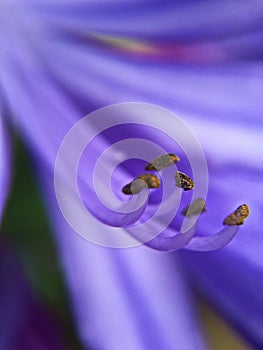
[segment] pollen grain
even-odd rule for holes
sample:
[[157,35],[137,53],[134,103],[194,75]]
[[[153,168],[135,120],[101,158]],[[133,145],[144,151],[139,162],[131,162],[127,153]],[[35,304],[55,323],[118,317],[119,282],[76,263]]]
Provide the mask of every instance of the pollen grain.
[[175,174],[176,187],[177,186],[181,188],[185,191],[192,190],[194,187],[194,181],[187,175],[179,171]]
[[233,226],[234,225],[243,225],[245,220],[249,215],[249,209],[247,204],[242,204],[244,205],[241,205],[232,213],[226,217],[223,223],[225,225]]

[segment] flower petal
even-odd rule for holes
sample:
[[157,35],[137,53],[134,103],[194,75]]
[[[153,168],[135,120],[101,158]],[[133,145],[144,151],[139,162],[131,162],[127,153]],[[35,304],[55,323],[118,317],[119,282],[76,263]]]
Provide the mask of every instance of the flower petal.
[[[13,80],[22,75],[21,71],[6,80],[9,103],[14,95],[19,99],[19,103],[12,106],[21,130],[27,136],[26,141],[33,146],[37,163],[41,162],[42,166],[40,173],[48,177],[48,191],[43,190],[48,197],[48,206],[52,216],[56,214],[56,227],[58,234],[58,241],[65,271],[72,294],[79,328],[84,343],[110,350],[121,344],[123,348],[132,349],[173,349],[177,348],[203,349],[204,347],[191,307],[191,301],[187,298],[188,292],[170,256],[166,255],[157,255],[142,248],[120,251],[107,249],[94,246],[83,240],[69,229],[64,219],[58,211],[53,189],[52,170],[60,143],[68,129],[78,117],[78,113],[58,91],[55,86],[47,84],[47,78],[35,71],[34,80],[25,79],[28,88],[34,95],[33,99],[23,95],[21,81]],[[111,228],[99,223],[88,229],[98,235],[102,230],[107,234]],[[33,118],[39,112],[44,113],[44,118]],[[52,119],[53,128],[49,127]],[[63,119],[58,118],[62,115]]]
[[7,350],[33,350],[38,349],[49,350],[66,349],[66,348],[61,336],[61,330],[53,313],[49,311],[40,303],[34,297],[26,277],[19,267],[19,262],[15,256],[13,251],[8,243],[1,238],[0,243],[0,283],[1,287],[0,302],[0,348]]
[[[76,318],[84,344],[88,346],[110,350],[117,348],[136,349],[203,349],[205,346],[198,328],[187,287],[184,283],[179,271],[180,267],[171,255],[154,253],[142,247],[117,250],[96,246],[82,239],[72,231],[66,223],[57,206],[52,181],[49,175],[41,170],[42,182],[46,184],[44,192],[46,196],[49,210],[54,220],[61,257],[71,292],[76,313]],[[98,222],[89,228],[99,235],[103,229],[106,233],[113,229]]]
[[[263,107],[260,98],[260,94],[262,90],[262,66],[259,62],[239,63],[224,65],[183,65],[161,61],[155,62],[148,59],[142,61],[139,57],[132,59],[116,53],[109,49],[105,50],[94,47],[88,44],[84,46],[76,45],[74,50],[70,50],[72,43],[50,39],[47,44],[42,47],[42,54],[54,75],[67,86],[69,90],[82,97],[94,99],[101,106],[107,104],[131,101],[138,101],[159,104],[175,111],[197,117],[209,122],[212,116],[218,122],[223,115],[228,125],[243,125],[253,129],[250,121],[253,116],[254,125],[262,125],[261,111]],[[55,62],[63,62],[59,67]]]
[[11,171],[11,154],[10,145],[9,141],[8,134],[4,121],[1,115],[0,116],[0,220],[1,220],[2,215],[9,188],[10,183]]
[[[232,245],[221,251],[206,254],[194,253],[184,253],[187,265],[190,270],[191,278],[203,294],[210,299],[218,311],[222,313],[256,348],[262,348],[263,344],[263,336],[262,332],[263,322],[263,300],[262,295],[259,291],[263,289],[263,275],[262,242],[251,238],[249,243],[244,249],[240,249],[238,242],[233,242]],[[258,244],[258,248],[254,247]]]
[[235,0],[228,3],[217,1],[209,2],[205,0],[196,2],[194,1],[150,1],[116,1],[112,0],[99,2],[93,1],[78,1],[78,7],[74,1],[70,0],[63,2],[63,7],[60,3],[48,1],[36,2],[32,14],[37,17],[38,22],[44,19],[48,27],[62,28],[89,33],[95,32],[110,35],[120,35],[125,37],[150,39],[168,41],[174,40],[181,41],[212,40],[224,38],[228,36],[252,31],[256,28],[262,28],[262,22],[263,12],[262,3],[258,0],[251,0],[249,3],[243,0]]
[[[45,135],[50,134],[48,120],[39,120],[37,124],[42,123],[41,129],[36,125],[34,129],[32,124],[36,123],[36,120],[27,118],[26,122],[21,124],[23,128],[26,126],[26,130],[32,141],[37,145],[40,150],[42,155],[46,155],[49,153],[48,149],[43,149],[43,144],[46,146]],[[229,228],[222,231],[222,233],[215,236],[211,236],[210,238],[194,238],[192,244],[192,248],[200,249],[200,242],[198,247],[196,242],[201,240],[203,242],[202,249],[214,249],[219,246],[227,244],[234,236],[235,232],[235,228]],[[182,244],[178,243],[180,237],[184,240],[184,245],[189,241],[191,234],[188,236],[177,236],[167,239],[159,238],[148,244],[153,247],[158,247],[163,250],[169,250],[181,248]],[[44,96],[49,98],[50,104],[48,108],[43,106],[42,113],[45,109],[47,110],[46,114],[48,115],[51,111],[52,115],[57,112],[58,114],[62,112],[66,116],[66,111],[61,109],[62,103],[54,104],[53,100],[55,95],[58,97],[57,101],[63,101],[63,97],[54,88],[50,87],[48,91],[53,91],[51,99],[45,92]],[[112,222],[108,222],[108,215],[104,214],[105,220],[103,221],[111,224],[115,223],[115,226],[122,226],[125,221],[126,225],[135,221],[140,217],[145,207],[142,207],[137,216],[131,215],[132,222],[124,216],[116,217],[118,216],[110,216],[110,220],[114,220]],[[26,97],[24,96],[19,105],[23,107],[24,111],[28,111],[26,115],[33,115],[37,112],[37,107],[33,105],[31,101],[27,101]],[[48,159],[53,158],[55,162],[56,148],[58,149],[57,143],[52,146],[52,142],[48,146],[52,154]],[[56,132],[60,135],[60,131],[65,130],[65,125],[69,124],[67,117],[64,122],[57,126]],[[17,96],[22,93],[19,90],[19,84],[12,84],[13,77],[11,83],[12,88],[17,92]],[[32,92],[34,88],[34,81],[27,81],[27,82],[31,88]],[[32,133],[32,130],[38,130],[39,134],[39,138],[35,138],[35,132]],[[43,81],[45,84],[46,78],[39,76],[38,82]],[[38,91],[39,93],[38,100],[41,101],[40,97],[43,93],[39,87]],[[55,141],[61,137],[54,134],[52,141]],[[26,125],[27,122],[31,123],[31,128]],[[204,243],[207,239],[210,243],[205,245]],[[72,107],[67,109],[73,111]],[[213,226],[209,231],[214,230]],[[213,186],[213,188],[217,188],[219,186]],[[75,111],[73,115],[72,116],[76,115]]]
[[[199,224],[206,230],[211,230],[211,223],[221,225],[224,218],[239,205],[247,200],[250,210],[250,214],[234,241],[221,251],[202,254],[198,253],[183,252],[182,255],[186,258],[185,265],[190,269],[191,279],[195,278],[195,283],[200,289],[214,304],[216,308],[224,314],[243,335],[258,348],[263,348],[263,299],[260,291],[263,287],[262,283],[263,279],[262,230],[262,202],[259,193],[263,191],[262,176],[262,169],[259,165],[251,168],[244,164],[228,164],[217,166],[213,164],[211,168],[211,192],[208,197],[207,212],[200,220]],[[229,186],[231,182],[235,184],[230,191]],[[214,204],[216,209],[212,209]]]

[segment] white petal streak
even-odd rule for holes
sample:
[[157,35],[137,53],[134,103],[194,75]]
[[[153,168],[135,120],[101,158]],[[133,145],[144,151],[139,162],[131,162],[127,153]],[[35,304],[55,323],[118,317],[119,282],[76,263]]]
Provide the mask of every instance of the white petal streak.
[[229,123],[228,120],[222,118],[221,122],[218,120],[203,120],[200,123],[200,118],[196,118],[185,116],[185,119],[191,127],[191,129],[200,141],[202,147],[206,150],[206,154],[212,158],[215,163],[223,163],[232,162],[255,166],[263,169],[262,146],[262,137],[263,127],[254,128],[252,123],[250,128],[243,125],[238,125],[238,123]]

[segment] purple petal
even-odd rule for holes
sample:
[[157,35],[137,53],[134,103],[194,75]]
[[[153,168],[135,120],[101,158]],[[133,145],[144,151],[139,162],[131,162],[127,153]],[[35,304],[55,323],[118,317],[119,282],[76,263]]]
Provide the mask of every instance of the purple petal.
[[[45,76],[42,76],[39,72],[35,71],[33,79],[23,77],[22,71],[14,70],[12,75],[6,78],[6,93],[9,103],[12,101],[13,96],[17,96],[17,104],[11,104],[15,117],[18,121],[22,132],[26,134],[27,140],[39,155],[45,159],[47,166],[53,168],[55,162],[58,149],[63,135],[72,124],[78,117],[77,113],[68,102],[50,83]],[[115,226],[125,226],[138,220],[145,208],[146,202],[137,212],[131,213],[130,217],[127,215],[109,215],[107,210],[101,210],[97,204],[94,194],[89,192],[89,188],[84,186],[83,192],[87,191],[88,197],[87,204],[92,212],[92,206],[94,212],[98,212],[99,217],[102,221]],[[173,241],[175,242],[169,245],[166,249],[171,250],[171,248],[181,247],[183,242],[188,242],[192,234],[176,237]],[[24,88],[22,84],[24,80],[27,84],[27,89],[35,95],[33,101],[31,96],[23,95]],[[95,145],[99,150],[107,145],[101,141]],[[37,119],[33,116],[40,113],[39,107],[41,105],[41,112],[45,117]],[[54,127],[50,130],[50,123],[46,116],[50,116]],[[85,179],[86,168],[81,171],[81,179]],[[96,155],[97,149],[93,147],[92,150],[94,160],[96,160]],[[62,180],[66,182],[67,178],[65,176],[66,168]],[[64,116],[63,123],[59,118],[60,114]],[[26,119],[20,119],[24,114]],[[47,135],[51,141],[47,142]],[[179,240],[181,242],[174,243]]]
[[[6,94],[15,114],[20,128],[38,156],[44,158],[49,170],[53,168],[56,152],[66,132],[82,114],[73,109],[67,98],[62,96],[64,91],[59,93],[54,85],[57,81],[47,82],[47,67],[71,93],[85,97],[82,107],[85,112],[107,103],[136,100],[158,103],[171,109],[189,114],[190,120],[202,116],[203,124],[198,121],[201,139],[205,141],[211,155],[222,162],[236,159],[237,163],[243,163],[252,157],[251,165],[255,161],[261,161],[261,154],[256,146],[261,138],[261,132],[251,125],[251,119],[258,129],[262,127],[262,64],[253,62],[220,66],[184,66],[150,61],[142,62],[137,57],[129,60],[120,55],[106,55],[104,51],[89,46],[72,49],[72,42],[59,44],[46,37],[33,55],[26,55],[25,50],[20,51],[21,45],[13,55],[8,56],[0,64],[6,68],[1,74]],[[224,4],[221,12],[217,10],[217,2],[209,5],[208,2],[182,4],[176,15],[170,10],[176,8],[173,4],[159,12],[156,6],[148,12],[148,8],[133,12],[131,23],[124,16],[116,23],[121,24],[120,32],[128,35],[147,38],[163,38],[218,39],[230,34],[237,34],[242,37],[247,30],[253,35],[258,31],[257,43],[261,41],[262,7],[259,2],[235,1],[229,5]],[[245,290],[237,305],[235,299],[239,291],[235,290],[233,284],[234,279],[224,272],[220,271],[219,285],[225,283],[222,287],[222,293],[217,294],[209,282],[203,285],[216,294],[218,303],[222,300],[223,308],[234,318],[239,318],[243,328],[258,339],[258,344],[262,345],[262,339],[253,318],[261,325],[261,320],[257,313],[256,302],[263,303],[253,295],[259,290],[248,291],[249,286],[237,285]],[[66,268],[76,296],[86,292],[87,287],[78,292],[79,282],[85,274],[86,265],[76,277],[70,264],[75,261],[78,270],[78,259],[83,259],[85,265],[88,258],[86,253],[90,253],[91,257],[103,265],[100,269],[108,271],[101,260],[101,255],[85,248],[78,237],[73,238],[73,234],[69,231],[69,238],[58,238],[65,248],[63,254]],[[240,175],[237,167],[230,180],[235,193],[231,193],[225,174],[229,174],[228,169],[220,179],[212,174],[212,188],[209,200],[216,207],[219,201],[218,217],[227,206],[232,206],[240,196],[237,190]],[[88,24],[88,29],[108,33],[110,26],[112,33],[117,34],[119,29],[115,27],[115,18],[120,15],[119,8],[113,6],[104,22],[100,22],[100,16],[93,16],[99,5],[95,2],[89,3],[84,8],[91,11],[92,17]],[[77,9],[68,6],[61,22],[61,28],[87,29],[87,17],[80,14],[83,8]],[[243,184],[249,183],[249,187],[240,187],[241,193],[251,199],[254,212],[258,213],[261,206],[258,197],[261,186],[251,184],[251,181],[239,182]],[[250,256],[245,255],[245,262],[254,255],[255,243],[245,235],[238,241],[241,247],[244,241],[248,244]],[[248,226],[257,238],[261,232],[260,218]],[[244,315],[248,314],[249,326],[239,314],[243,301],[245,305]],[[78,306],[79,319],[84,321],[79,323],[85,327],[85,318],[82,313],[81,306]],[[248,166],[245,175],[254,178],[253,168]],[[56,31],[57,17],[51,10],[46,18],[53,17]],[[231,50],[233,42],[228,49],[229,38],[221,48]],[[96,292],[101,289],[95,285],[92,296],[97,297]],[[147,11],[149,25],[145,26],[144,16]],[[254,273],[252,268],[251,285],[255,287]],[[49,22],[44,18],[42,25],[52,24],[53,18]],[[218,120],[224,120],[225,124],[220,130]],[[20,58],[20,63],[13,64],[13,57]],[[103,257],[110,266],[114,265],[111,258],[107,259]],[[252,311],[249,313],[250,294],[252,297]],[[262,253],[256,250],[259,263]],[[207,16],[207,9],[213,10],[211,16]],[[215,221],[208,219],[208,225],[214,225]],[[40,40],[40,28],[35,37]],[[94,327],[101,332],[99,322]],[[187,13],[187,18],[182,15],[181,9]],[[202,237],[195,240],[208,240],[212,239]],[[232,298],[231,304],[227,302],[228,295]],[[245,143],[245,160],[242,152]],[[30,20],[37,14],[32,12]],[[244,135],[247,142],[241,142]],[[30,39],[35,39],[34,35],[29,35]],[[117,272],[117,280],[122,279]],[[212,116],[216,123],[210,122]],[[67,258],[68,251],[73,254]],[[72,11],[67,18],[67,11]],[[48,66],[43,66],[43,59]],[[236,20],[232,21],[234,12]],[[28,95],[22,97],[26,90]],[[111,301],[106,300],[107,307]],[[94,268],[91,261],[89,267]],[[52,3],[49,9],[54,9]],[[86,301],[86,295],[81,297]],[[241,265],[246,269],[247,264]],[[241,46],[244,50],[244,41]]]
[[[49,176],[43,180],[47,183],[44,191],[47,197],[50,213],[54,220],[61,257],[73,299],[73,303],[76,313],[76,319],[83,343],[88,346],[110,350],[117,348],[133,349],[203,349],[204,346],[191,305],[188,291],[179,272],[180,268],[171,255],[160,255],[141,247],[140,248],[120,250],[105,248],[94,245],[82,239],[71,230],[60,213],[55,198],[52,181]],[[99,235],[101,230],[109,232],[113,229],[98,222],[89,228]],[[41,169],[42,180],[45,174]]]
[[[57,226],[58,240],[66,273],[72,293],[81,335],[85,344],[91,343],[96,347],[100,346],[104,349],[111,349],[115,347],[117,342],[127,349],[142,348],[161,349],[159,348],[174,349],[178,343],[178,348],[203,348],[203,344],[190,307],[190,300],[186,299],[187,293],[179,275],[174,269],[174,263],[169,256],[158,256],[150,252],[144,252],[142,248],[134,250],[117,251],[96,247],[81,239],[66,226],[64,218],[58,213]],[[27,142],[34,146],[36,155],[45,161],[41,174],[47,173],[51,182],[48,186],[53,186],[50,168],[55,160],[57,150],[62,139],[61,137],[72,124],[72,119],[78,115],[58,91],[47,83],[46,77],[37,74],[38,78],[34,77],[37,87],[32,80],[27,86],[32,92],[37,91],[33,100],[22,96],[21,83],[14,83],[14,76],[8,80],[9,102],[11,99],[10,90],[19,98],[19,108],[12,104],[13,109],[17,117],[22,109],[25,118],[19,122],[21,129],[27,136]],[[100,235],[101,230],[108,232],[110,228],[99,223],[89,229]],[[52,215],[57,212],[56,202],[51,206],[50,199],[55,193],[50,193],[48,205]],[[35,115],[40,112],[44,113],[46,118],[26,118]],[[53,125],[57,122],[55,127],[50,128],[51,116]],[[57,117],[63,115],[63,121]],[[47,134],[51,140],[47,143]],[[131,281],[125,280],[130,275]],[[130,291],[132,285],[135,290]],[[42,107],[39,111],[39,103]],[[41,95],[46,98],[41,99]]]
[[61,330],[53,313],[49,311],[35,299],[26,277],[21,270],[18,261],[9,245],[2,238],[0,243],[0,307],[1,311],[0,316],[0,348],[6,350],[33,350],[38,349],[49,350],[66,349],[61,336]]
[[[25,279],[20,270],[17,262],[12,255],[3,240],[1,238],[1,252],[0,256],[1,262],[0,276],[1,284],[1,295],[0,300],[1,312],[0,323],[1,321],[0,334],[0,346],[4,349],[13,349],[20,336],[20,333],[24,326],[24,320],[28,315],[29,303],[29,291],[28,286],[25,282]],[[20,288],[17,288],[18,284]]]
[[[250,215],[246,220],[244,227],[240,227],[239,232],[234,241],[221,251],[203,254],[187,252],[183,253],[189,264],[191,279],[195,278],[195,282],[198,287],[214,304],[217,309],[232,322],[237,329],[259,348],[263,346],[262,330],[263,326],[263,300],[260,291],[263,287],[262,283],[263,279],[262,230],[262,203],[261,198],[258,194],[262,192],[262,168],[258,166],[253,168],[243,165],[224,164],[219,167],[214,164],[211,170],[210,196],[208,196],[207,213],[200,220],[199,225],[205,230],[209,231],[216,222],[221,226],[223,218],[246,199],[250,209]],[[229,184],[234,184],[230,190]]]
[[245,247],[241,247],[237,240],[230,246],[221,251],[205,254],[195,253],[185,253],[186,261],[190,270],[191,278],[204,295],[209,298],[219,312],[220,312],[258,349],[262,348],[263,344],[263,336],[262,332],[263,324],[263,298],[260,292],[263,287],[263,274],[262,245],[261,240],[256,240],[251,236]]
[[[48,151],[47,144],[45,140],[45,133],[50,133],[49,126],[44,119],[40,120],[36,123],[36,120],[27,118],[28,127],[24,121],[21,125],[23,128],[27,127],[26,130],[32,141],[40,150],[43,155],[52,152],[49,159],[55,159],[56,149],[58,147],[56,140],[60,139],[60,134],[62,130],[65,130],[65,125],[68,125],[66,116],[69,110],[73,111],[72,107],[68,108],[68,111],[63,110],[63,113],[61,107],[63,102],[54,105],[54,96],[57,96],[57,103],[59,100],[63,101],[63,97],[53,88],[50,85],[49,91],[53,90],[51,99],[45,92],[45,103],[49,101],[46,115],[48,115],[51,109],[53,116],[56,112],[58,115],[62,112],[65,117],[65,124],[58,123],[55,131],[56,135],[51,139],[55,144],[49,143],[49,151]],[[210,238],[195,238],[192,244],[192,248],[206,250],[221,247],[229,242],[234,237],[235,229],[227,229],[222,231],[222,233],[215,236],[211,236]],[[159,238],[150,243],[150,246],[157,248],[158,247],[162,250],[168,250],[182,248],[182,243],[177,241],[182,238],[184,244],[188,243],[192,233],[188,236],[177,236],[167,239]],[[37,113],[37,107],[25,97],[20,102],[19,107],[23,106],[23,110],[27,113],[28,116]],[[122,226],[124,222],[128,223],[133,221],[129,221],[121,215],[119,220],[117,216],[113,216],[111,219],[115,222],[115,226]],[[12,83],[13,77],[11,81],[9,78],[8,84],[12,87],[12,90],[17,91],[17,96],[19,96],[19,84]],[[47,85],[46,78],[39,76],[38,83],[42,81]],[[38,130],[40,136],[36,139],[34,130]],[[34,88],[34,83],[33,80],[29,83],[33,86],[29,89],[33,91]],[[107,213],[104,214],[105,220],[101,220],[105,222],[107,221]],[[37,96],[35,103],[39,100],[40,103],[41,98]],[[39,87],[37,92],[41,93],[41,87]],[[138,217],[132,217],[135,222]],[[47,108],[44,105],[42,112]],[[142,212],[138,212],[139,218]],[[41,122],[42,124],[41,129],[39,129]],[[33,126],[35,122],[36,126],[34,128]],[[214,188],[218,188],[218,186],[213,186]],[[45,148],[43,151],[43,145],[44,144]],[[212,227],[210,231],[215,229]],[[71,115],[76,115],[76,111],[75,113]],[[198,243],[198,241],[203,243]],[[142,209],[143,212],[144,207]]]
[[10,183],[11,171],[10,166],[11,168],[11,159],[10,161],[11,156],[10,145],[9,141],[8,134],[5,124],[1,116],[0,117],[0,221],[2,216],[2,215]]
[[261,217],[260,208],[261,204],[257,194],[263,190],[263,185],[261,180],[262,176],[262,170],[260,166],[252,167],[230,163],[222,164],[220,162],[216,164],[211,161],[210,168],[210,187],[207,199],[207,205],[208,211],[199,219],[199,228],[197,231],[197,236],[193,238],[187,246],[187,248],[195,250],[206,251],[217,249],[226,245],[234,238],[238,231],[239,226],[227,226],[214,235],[207,234],[216,228],[220,229],[225,217],[236,209],[236,207],[243,203],[248,203],[250,210],[250,214],[245,223],[244,227],[240,227],[240,231],[244,231],[244,233],[240,232],[238,241],[243,242],[247,240],[252,231],[255,238],[259,238],[260,234],[260,223]]
[[230,3],[219,1],[207,2],[209,1],[189,1],[185,2],[181,1],[177,2],[169,1],[127,1],[121,2],[111,1],[102,1],[104,2],[86,1],[78,1],[77,7],[75,1],[65,1],[62,5],[58,3],[49,1],[41,2],[36,2],[32,15],[37,16],[38,21],[44,21],[48,27],[60,28],[85,33],[102,33],[108,35],[119,35],[123,37],[150,39],[168,41],[174,40],[179,41],[214,40],[223,39],[227,36],[232,36],[255,30],[255,28],[262,28],[263,9],[261,1],[255,0],[248,2],[241,0],[235,0]]
[[[224,65],[197,65],[185,66],[164,62],[156,62],[127,59],[121,55],[88,46],[76,46],[74,50],[70,50],[72,43],[66,43],[50,40],[42,55],[47,58],[49,68],[71,91],[80,96],[97,101],[100,106],[107,104],[130,101],[142,101],[161,105],[177,112],[182,115],[187,113],[190,117],[199,117],[210,123],[212,114],[214,120],[218,122],[223,115],[228,125],[239,123],[252,127],[250,121],[253,116],[255,125],[260,125],[262,120],[261,113],[263,107],[260,98],[260,93],[262,89],[262,68],[260,63],[239,63]],[[56,62],[63,60],[63,65],[57,66]],[[52,51],[52,56],[47,54]]]

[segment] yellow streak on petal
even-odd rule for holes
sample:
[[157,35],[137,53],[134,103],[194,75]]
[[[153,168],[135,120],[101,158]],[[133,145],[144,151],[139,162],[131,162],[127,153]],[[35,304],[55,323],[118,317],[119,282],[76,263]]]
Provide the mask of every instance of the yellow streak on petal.
[[131,52],[138,53],[151,54],[159,50],[156,49],[156,48],[148,43],[142,42],[138,40],[132,39],[122,38],[113,36],[103,35],[95,33],[92,33],[91,36],[96,40],[100,42],[111,46],[119,49]]

